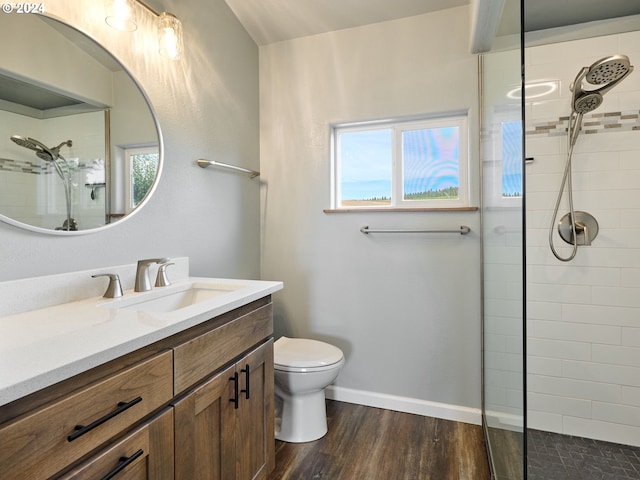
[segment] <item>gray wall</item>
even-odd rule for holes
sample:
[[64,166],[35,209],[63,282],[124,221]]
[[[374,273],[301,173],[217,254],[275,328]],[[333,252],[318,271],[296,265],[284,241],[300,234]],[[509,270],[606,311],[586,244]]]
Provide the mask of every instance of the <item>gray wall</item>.
[[110,48],[139,81],[155,108],[165,141],[165,163],[159,184],[150,202],[130,219],[103,232],[71,237],[50,236],[26,231],[4,223],[0,224],[0,281],[132,263],[141,258],[157,256],[188,256],[191,260],[191,273],[196,275],[259,278],[259,180],[197,167],[194,160],[202,156],[259,170],[258,121],[258,48],[222,0],[203,0],[150,2],[157,11],[166,10],[173,13],[184,23],[185,56],[179,63],[165,60],[157,56],[153,42],[155,33],[149,14],[141,6],[138,13],[143,20],[136,32],[128,34],[114,31],[105,24],[102,3],[91,0],[57,0],[46,3],[47,13],[53,17],[69,21]]
[[[464,110],[469,112],[472,202],[478,206],[478,135],[477,58],[468,53],[469,8],[461,7],[440,12],[276,43],[260,48],[261,166],[266,187],[262,196],[262,277],[283,280],[286,288],[276,295],[276,333],[325,340],[343,348],[347,361],[337,383],[336,398],[401,408],[410,404],[422,413],[466,419],[458,407],[480,407],[480,291],[479,212],[366,213],[323,214],[330,205],[330,173],[329,132],[332,123]],[[456,228],[463,223],[473,228],[471,235],[365,235],[359,232],[360,226],[408,228]],[[449,405],[449,413],[434,407],[433,402]]]

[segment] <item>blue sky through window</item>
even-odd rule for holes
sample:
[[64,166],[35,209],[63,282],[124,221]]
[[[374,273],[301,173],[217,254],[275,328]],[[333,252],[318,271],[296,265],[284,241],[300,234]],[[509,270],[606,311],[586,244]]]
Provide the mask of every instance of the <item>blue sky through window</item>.
[[343,200],[361,200],[375,198],[391,198],[393,129],[381,129],[355,132],[344,132],[339,135],[339,141],[341,165],[341,184]]
[[522,195],[522,184],[523,180],[522,173],[522,128],[521,121],[512,121],[508,122],[503,122],[501,126],[502,159],[502,197],[518,197]]
[[409,194],[440,190],[459,187],[459,127],[443,127],[404,131],[402,136],[403,140],[403,186],[405,195]]

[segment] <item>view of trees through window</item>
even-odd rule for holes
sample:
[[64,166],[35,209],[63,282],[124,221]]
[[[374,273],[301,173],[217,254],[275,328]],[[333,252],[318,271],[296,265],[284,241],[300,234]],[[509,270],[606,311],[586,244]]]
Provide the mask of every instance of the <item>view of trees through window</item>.
[[155,180],[158,169],[159,154],[156,152],[140,152],[136,153],[132,152],[129,157],[130,161],[131,175],[131,202],[133,207],[137,206],[144,198],[152,186]]

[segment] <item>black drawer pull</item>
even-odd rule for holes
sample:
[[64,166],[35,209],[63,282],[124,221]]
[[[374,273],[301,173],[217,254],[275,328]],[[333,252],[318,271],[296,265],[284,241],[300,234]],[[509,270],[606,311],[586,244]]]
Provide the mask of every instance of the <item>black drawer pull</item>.
[[102,478],[101,480],[109,480],[111,479],[123,470],[134,461],[138,458],[144,454],[143,450],[141,449],[129,457],[120,457],[119,461],[122,462],[118,466]]
[[129,408],[142,401],[142,397],[140,396],[129,402],[119,402],[115,410],[100,418],[96,420],[90,424],[85,426],[81,425],[76,425],[75,428],[76,431],[72,434],[67,437],[69,442],[73,441],[91,430],[104,423],[123,412]]
[[234,398],[231,398],[229,401],[234,403],[234,408],[237,409],[239,408],[239,389],[238,385],[239,381],[237,372],[235,372],[233,377],[230,377],[229,380],[234,382]]
[[248,363],[245,368],[240,370],[242,371],[241,372],[246,374],[245,381],[245,388],[240,391],[245,394],[245,398],[248,399],[250,398],[250,367]]

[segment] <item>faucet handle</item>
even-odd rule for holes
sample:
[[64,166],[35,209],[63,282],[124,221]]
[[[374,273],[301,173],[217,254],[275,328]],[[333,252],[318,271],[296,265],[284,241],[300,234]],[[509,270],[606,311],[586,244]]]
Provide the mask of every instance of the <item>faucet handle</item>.
[[174,265],[174,262],[166,262],[159,265],[155,285],[155,287],[162,287],[171,285],[171,283],[167,276],[166,271],[167,266]]
[[154,263],[161,264],[169,262],[171,260],[168,258],[155,258],[151,259],[146,259],[138,260],[138,266],[149,265]]
[[115,298],[122,297],[123,293],[120,280],[117,274],[106,273],[104,274],[100,274],[92,275],[92,278],[95,278],[105,276],[109,277],[109,283],[106,291],[103,297],[106,298]]

